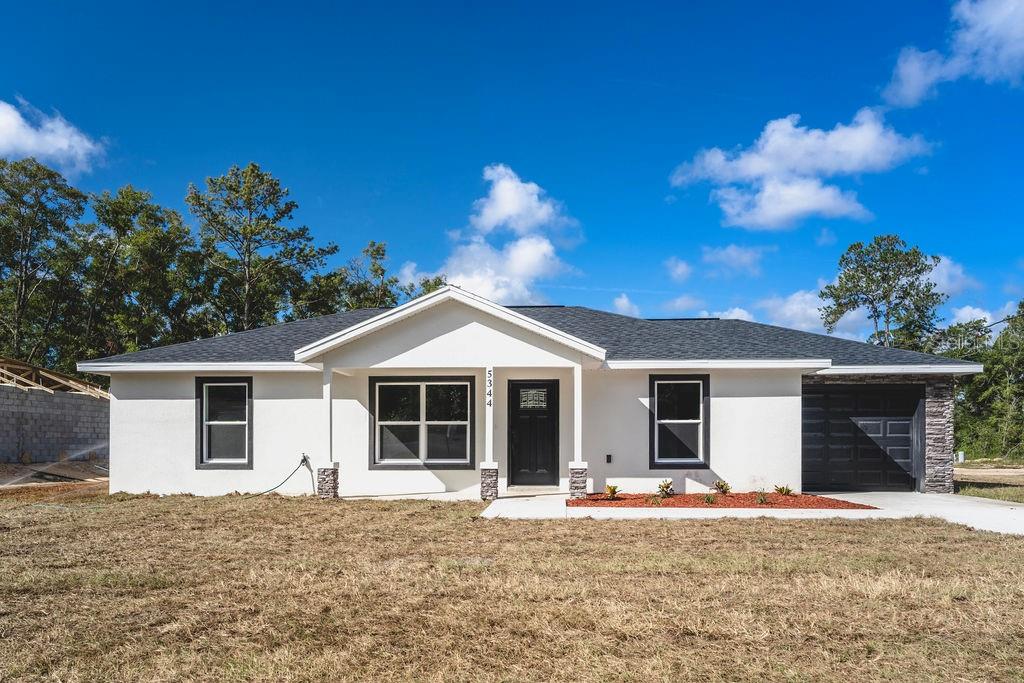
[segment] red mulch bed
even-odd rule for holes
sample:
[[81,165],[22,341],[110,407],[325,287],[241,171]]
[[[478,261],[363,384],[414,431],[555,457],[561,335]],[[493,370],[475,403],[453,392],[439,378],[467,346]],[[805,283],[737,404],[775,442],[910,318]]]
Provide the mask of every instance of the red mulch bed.
[[783,509],[877,509],[872,506],[854,503],[836,499],[808,494],[786,495],[767,493],[767,503],[757,503],[757,492],[743,493],[715,494],[715,503],[708,503],[704,501],[705,494],[676,494],[667,498],[660,498],[655,494],[620,494],[613,500],[609,500],[604,493],[589,494],[585,499],[570,499],[566,501],[567,506],[576,507],[630,507],[651,508],[664,507],[687,508],[760,508]]

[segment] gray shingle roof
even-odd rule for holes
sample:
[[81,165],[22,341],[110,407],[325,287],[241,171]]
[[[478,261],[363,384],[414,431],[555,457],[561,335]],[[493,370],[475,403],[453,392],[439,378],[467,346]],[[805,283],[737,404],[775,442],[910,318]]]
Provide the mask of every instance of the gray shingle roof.
[[[954,365],[962,362],[943,357],[897,349],[890,349],[855,341],[740,320],[696,319],[644,320],[578,306],[515,306],[510,308],[528,317],[606,349],[608,360],[733,360],[831,359],[834,365]],[[204,362],[285,362],[294,360],[295,350],[375,316],[386,309],[361,309],[196,341],[177,344],[99,359],[103,362],[191,363]]]
[[103,358],[96,361],[106,363],[133,362],[156,363],[246,362],[294,362],[294,351],[299,348],[359,323],[381,313],[386,309],[373,308],[356,310],[291,322],[189,342],[186,342]]
[[833,365],[916,365],[921,364],[948,365],[961,363],[945,357],[877,346],[867,343],[747,321],[711,318],[646,320],[580,307],[512,307],[522,314],[605,348],[609,360],[651,359],[660,360],[734,360],[832,359]]

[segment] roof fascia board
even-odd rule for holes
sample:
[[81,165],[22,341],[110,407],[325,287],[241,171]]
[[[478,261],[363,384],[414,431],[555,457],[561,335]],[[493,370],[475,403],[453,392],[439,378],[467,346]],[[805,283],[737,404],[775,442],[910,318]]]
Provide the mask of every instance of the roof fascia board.
[[917,365],[860,365],[836,366],[820,370],[815,374],[824,375],[852,375],[897,374],[918,375],[922,374],[949,375],[961,375],[981,373],[984,367],[980,364],[953,364],[947,365],[919,364]]
[[684,360],[652,360],[609,360],[604,363],[607,368],[615,370],[639,369],[643,370],[668,369],[810,369],[823,369],[831,367],[831,361],[827,359],[796,359],[774,360],[740,359],[724,359],[702,360],[698,359]]
[[321,339],[295,351],[295,360],[299,362],[305,361],[344,345],[429,308],[450,300],[454,300],[486,313],[599,360],[604,360],[606,353],[603,348],[580,339],[469,292],[450,285]]
[[79,371],[102,375],[129,373],[176,372],[323,372],[322,363],[281,362],[179,362],[81,362],[76,365]]

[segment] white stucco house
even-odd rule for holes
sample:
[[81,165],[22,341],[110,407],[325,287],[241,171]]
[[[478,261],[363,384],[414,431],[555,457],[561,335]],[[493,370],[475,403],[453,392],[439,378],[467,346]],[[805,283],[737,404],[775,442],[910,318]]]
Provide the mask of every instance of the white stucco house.
[[672,479],[677,491],[703,491],[720,478],[739,491],[787,485],[796,490],[877,489],[948,491],[952,488],[952,378],[981,370],[977,364],[738,320],[698,319],[643,320],[576,306],[501,306],[451,285],[395,308],[352,311],[80,363],[80,371],[110,375],[110,491],[207,494],[263,491],[278,484],[307,454],[310,470],[296,473],[279,489],[281,493],[362,496],[455,492],[487,498],[516,491],[515,487],[599,490],[609,483],[634,492],[653,491],[661,480]]

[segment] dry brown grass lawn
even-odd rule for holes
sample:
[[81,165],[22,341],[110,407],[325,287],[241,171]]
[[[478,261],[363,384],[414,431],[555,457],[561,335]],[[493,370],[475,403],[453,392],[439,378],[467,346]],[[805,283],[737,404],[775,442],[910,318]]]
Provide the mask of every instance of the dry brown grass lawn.
[[492,680],[1012,680],[1024,677],[1024,538],[976,532],[937,521],[588,521],[517,522],[479,520],[477,504],[260,498],[106,497],[71,488],[45,495],[36,490],[0,496],[0,680],[317,680],[321,679]]

